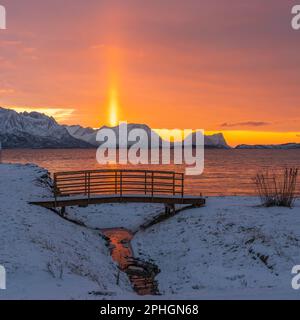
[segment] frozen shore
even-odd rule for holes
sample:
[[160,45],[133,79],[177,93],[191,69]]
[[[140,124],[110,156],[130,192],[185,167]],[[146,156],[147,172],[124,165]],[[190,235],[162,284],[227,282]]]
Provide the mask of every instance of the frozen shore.
[[215,197],[208,199],[206,207],[185,211],[170,219],[145,231],[139,232],[133,240],[133,247],[136,255],[142,258],[151,258],[160,267],[161,271],[157,278],[161,293],[165,296],[176,299],[188,298],[203,299],[300,299],[300,292],[292,289],[291,282],[292,278],[291,271],[294,265],[300,264],[300,204],[298,200],[294,209],[282,208],[265,208],[257,206],[260,200],[253,197]]
[[[135,256],[147,260],[152,260],[162,270],[157,278],[162,296],[151,298],[175,299],[300,299],[300,292],[293,290],[291,286],[291,270],[294,265],[300,264],[300,200],[293,209],[281,208],[263,208],[258,206],[259,200],[253,197],[214,197],[208,199],[206,207],[186,210],[167,220],[144,231],[138,227],[164,210],[163,205],[139,204],[108,204],[83,208],[73,207],[67,209],[68,216],[81,221],[91,228],[105,228],[122,227],[137,232],[132,242]],[[7,271],[7,290],[0,290],[0,299],[142,299],[133,292],[126,276],[122,273],[119,285],[116,284],[117,268],[113,262],[105,245],[98,232],[68,222],[49,210],[29,205],[28,201],[38,198],[49,198],[50,190],[45,184],[47,172],[34,165],[16,165],[0,164],[0,223],[0,265],[4,265]],[[89,294],[95,292],[99,295]]]
[[[46,171],[34,165],[14,165],[0,164],[0,174],[1,178],[0,185],[0,264],[5,267],[7,274],[7,290],[0,290],[0,299],[104,299],[123,298],[125,293],[130,296],[134,294],[126,277],[121,275],[120,285],[116,286],[117,267],[112,261],[104,242],[97,232],[80,227],[64,220],[54,213],[46,209],[29,205],[28,201],[34,197],[49,197],[50,191],[45,184]],[[99,295],[90,294],[93,292]]]

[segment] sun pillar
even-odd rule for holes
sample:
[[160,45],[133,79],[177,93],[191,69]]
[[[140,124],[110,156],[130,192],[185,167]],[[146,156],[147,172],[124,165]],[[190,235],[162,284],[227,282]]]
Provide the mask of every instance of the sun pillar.
[[118,125],[118,111],[119,107],[118,94],[115,88],[110,90],[109,105],[109,123],[111,127],[114,127]]

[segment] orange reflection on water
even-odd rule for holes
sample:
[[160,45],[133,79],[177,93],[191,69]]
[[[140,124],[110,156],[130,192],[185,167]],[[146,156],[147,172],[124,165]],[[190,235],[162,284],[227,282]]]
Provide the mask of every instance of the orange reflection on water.
[[129,265],[128,258],[133,257],[133,252],[130,243],[133,237],[133,235],[130,231],[120,228],[116,228],[112,229],[108,229],[102,230],[103,234],[110,239],[111,245],[114,247],[111,251],[111,253],[113,260],[119,264],[120,269],[124,271]]
[[120,270],[126,272],[133,287],[136,292],[140,295],[153,295],[158,294],[157,283],[154,278],[155,278],[155,274],[146,274],[146,270],[141,266],[136,265],[137,260],[135,260],[130,242],[133,238],[133,234],[128,230],[120,228],[114,228],[110,229],[105,229],[101,232],[109,239],[112,259],[118,263]]

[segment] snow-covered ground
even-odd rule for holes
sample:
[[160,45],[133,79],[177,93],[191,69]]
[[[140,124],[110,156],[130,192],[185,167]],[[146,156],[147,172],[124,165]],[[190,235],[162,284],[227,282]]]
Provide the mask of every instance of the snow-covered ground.
[[162,271],[157,277],[161,293],[171,298],[222,299],[252,299],[287,298],[300,299],[300,292],[293,290],[291,284],[292,277],[291,272],[293,266],[300,263],[300,203],[296,202],[296,207],[292,209],[284,208],[266,208],[258,207],[259,202],[258,198],[244,197],[208,198],[206,207],[185,211],[170,219],[145,231],[139,232],[133,240],[134,253],[143,258],[152,258]]
[[[300,292],[293,290],[291,286],[291,270],[294,265],[300,264],[300,201],[293,209],[281,208],[264,208],[257,206],[260,200],[250,197],[214,197],[208,199],[206,207],[187,210],[170,219],[152,227],[145,231],[138,231],[132,242],[135,255],[142,258],[153,260],[162,271],[157,278],[163,299],[229,299],[300,298]],[[45,184],[46,171],[34,165],[14,165],[0,164],[0,265],[4,265],[7,271],[7,290],[0,290],[0,299],[133,299],[142,299],[133,293],[126,277],[122,273],[119,285],[116,285],[117,267],[112,261],[104,242],[99,236],[99,232],[73,224],[44,208],[29,205],[27,201],[50,197],[50,191]],[[67,208],[67,215],[81,221],[91,228],[124,227],[136,232],[140,225],[148,221],[164,209],[162,205],[130,204],[107,204],[85,208]],[[103,293],[95,296],[89,292]]]
[[125,228],[133,232],[137,231],[141,225],[147,221],[151,221],[156,216],[164,211],[164,205],[160,204],[126,203],[121,204],[113,204],[91,205],[85,208],[73,207],[68,208],[67,211],[68,217],[84,222],[87,226],[100,229],[111,228]]
[[[97,232],[81,227],[64,220],[54,213],[44,208],[29,205],[28,201],[35,197],[49,197],[50,193],[41,177],[46,175],[46,171],[34,165],[12,165],[0,164],[0,264],[6,268],[7,276],[7,290],[0,290],[0,299],[108,299],[120,298],[126,295],[135,296],[125,276],[121,275],[120,285],[116,286],[117,267],[112,261],[104,242]],[[104,294],[96,295],[88,294],[93,291]]]

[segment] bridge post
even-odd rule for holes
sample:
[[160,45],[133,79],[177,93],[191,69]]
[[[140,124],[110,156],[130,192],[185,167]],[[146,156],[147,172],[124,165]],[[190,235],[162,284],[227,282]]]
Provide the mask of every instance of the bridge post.
[[152,172],[151,185],[151,187],[152,199],[154,195],[154,172]]
[[88,181],[86,180],[88,180],[87,176],[88,174],[89,173],[85,172],[85,195],[88,196]]
[[54,173],[54,183],[53,188],[54,194],[55,206],[57,209],[57,175],[58,174]]
[[174,171],[173,176],[173,196],[177,195],[176,194],[176,190],[175,185],[176,181],[175,178],[176,176]]
[[123,173],[124,172],[120,171],[120,195],[122,198],[123,194]]
[[60,212],[62,217],[64,217],[66,212],[66,207],[62,207]]
[[115,171],[115,194],[118,194],[118,173],[119,172]]
[[90,184],[91,178],[90,180],[91,174],[91,172],[88,172],[87,181],[88,179],[88,205],[90,201],[90,193],[91,187],[90,189]]
[[175,204],[165,204],[165,214],[174,214],[176,211]]

